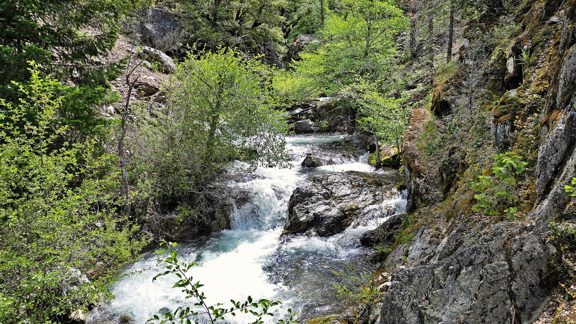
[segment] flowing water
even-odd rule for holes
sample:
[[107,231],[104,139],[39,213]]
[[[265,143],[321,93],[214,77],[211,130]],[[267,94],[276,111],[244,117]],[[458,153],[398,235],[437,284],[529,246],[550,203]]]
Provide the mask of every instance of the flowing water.
[[[345,232],[326,238],[304,235],[282,236],[282,230],[287,218],[288,201],[295,188],[306,183],[313,174],[320,172],[338,172],[349,171],[376,172],[366,162],[366,156],[353,159],[342,157],[337,158],[338,164],[323,166],[313,171],[302,169],[299,165],[307,153],[339,155],[327,148],[343,139],[344,135],[327,135],[323,136],[289,136],[287,146],[292,158],[290,165],[279,168],[259,168],[243,180],[227,180],[225,185],[248,193],[248,200],[232,211],[231,229],[211,236],[207,241],[179,243],[179,260],[190,262],[195,261],[201,264],[191,271],[195,279],[203,282],[208,304],[223,303],[227,305],[230,299],[243,300],[248,296],[279,300],[283,302],[279,314],[291,308],[304,319],[330,312],[342,311],[342,302],[337,299],[332,284],[336,282],[352,282],[354,277],[373,270],[373,265],[366,260],[368,251],[360,246],[359,239],[363,233],[380,225],[387,217],[356,220]],[[106,305],[99,306],[91,313],[89,323],[116,322],[121,315],[128,315],[137,323],[142,323],[161,311],[172,310],[190,303],[178,289],[172,288],[175,278],[170,276],[161,277],[153,282],[152,278],[164,269],[158,262],[160,256],[149,254],[126,270],[123,275],[113,288],[114,299]],[[397,212],[404,212],[405,201],[398,192],[392,192],[389,199],[374,207],[384,210],[393,206]],[[230,166],[229,172],[241,174],[250,168],[238,162]],[[248,320],[243,317],[235,317],[230,322],[244,323]]]

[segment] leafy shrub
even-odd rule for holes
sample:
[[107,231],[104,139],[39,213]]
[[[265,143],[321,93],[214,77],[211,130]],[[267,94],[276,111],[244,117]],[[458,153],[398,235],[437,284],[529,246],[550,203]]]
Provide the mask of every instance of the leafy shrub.
[[572,182],[568,185],[565,185],[565,190],[568,195],[573,198],[576,198],[576,178],[574,178],[570,181]]
[[499,216],[504,214],[509,217],[513,217],[518,211],[516,207],[519,199],[517,192],[519,185],[519,180],[525,171],[527,164],[518,153],[514,151],[495,155],[491,170],[491,174],[487,175],[478,176],[478,180],[472,183],[472,188],[475,192],[474,198],[476,202],[473,207],[473,211],[480,212],[490,216]]
[[132,239],[136,229],[123,217],[117,215],[114,209],[116,202],[110,194],[118,183],[111,156],[98,154],[94,141],[90,140],[72,144],[62,140],[68,128],[60,125],[56,116],[64,99],[56,94],[64,87],[52,78],[39,76],[38,65],[33,64],[29,71],[32,79],[26,84],[12,83],[20,91],[17,105],[0,99],[0,285],[0,322],[44,323],[64,320],[72,312],[98,302],[107,292],[107,287],[117,270],[131,260],[142,247],[144,242]]

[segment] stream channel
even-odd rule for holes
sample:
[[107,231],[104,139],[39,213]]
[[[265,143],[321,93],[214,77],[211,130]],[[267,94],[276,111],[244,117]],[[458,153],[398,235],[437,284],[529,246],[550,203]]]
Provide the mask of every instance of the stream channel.
[[[234,208],[231,217],[231,229],[213,235],[207,240],[178,243],[179,259],[188,262],[195,261],[200,264],[191,270],[192,275],[203,284],[202,291],[206,294],[208,304],[222,303],[228,306],[230,299],[245,300],[249,295],[256,299],[264,298],[282,301],[280,309],[275,311],[281,316],[289,307],[303,319],[330,313],[343,312],[345,303],[337,297],[333,284],[338,282],[357,285],[354,280],[375,270],[375,265],[369,261],[369,250],[361,246],[360,238],[364,233],[377,227],[393,214],[404,212],[406,203],[403,195],[391,186],[384,199],[372,207],[383,212],[371,213],[361,219],[355,219],[350,226],[340,233],[326,237],[309,234],[282,235],[288,216],[288,204],[293,191],[298,187],[310,183],[312,178],[318,174],[354,171],[372,174],[379,172],[398,172],[394,171],[376,171],[367,164],[367,156],[353,156],[342,154],[335,149],[346,136],[337,134],[325,135],[293,136],[287,137],[287,147],[291,160],[288,166],[273,168],[260,167],[248,174],[248,166],[237,161],[229,167],[228,172],[245,176],[231,177],[224,185],[247,192],[248,196],[241,206]],[[153,277],[164,270],[163,265],[157,263],[161,257],[150,252],[140,260],[126,269],[112,288],[113,300],[94,309],[89,315],[89,323],[118,323],[121,316],[132,319],[133,323],[144,323],[154,315],[167,310],[173,311],[180,306],[191,306],[191,300],[186,300],[180,289],[171,287],[176,280],[175,276],[165,276],[153,281]],[[307,169],[300,166],[307,153],[331,159],[331,165],[325,165],[315,169]],[[247,323],[249,318],[238,315],[229,319],[229,323]]]

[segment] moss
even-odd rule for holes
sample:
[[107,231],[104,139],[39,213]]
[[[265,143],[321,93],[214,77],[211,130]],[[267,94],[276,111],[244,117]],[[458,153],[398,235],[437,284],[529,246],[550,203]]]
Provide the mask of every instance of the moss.
[[326,315],[328,316],[324,316],[310,319],[305,322],[308,324],[328,324],[336,322],[340,322],[340,321],[337,315]]

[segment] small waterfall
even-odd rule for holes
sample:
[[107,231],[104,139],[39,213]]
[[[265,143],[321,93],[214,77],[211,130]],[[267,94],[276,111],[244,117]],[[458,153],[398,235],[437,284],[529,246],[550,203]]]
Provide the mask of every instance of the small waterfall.
[[[194,277],[205,285],[203,289],[210,304],[221,303],[227,304],[230,299],[242,300],[247,297],[275,299],[283,301],[283,309],[291,308],[306,316],[337,310],[338,302],[335,298],[331,283],[338,279],[335,273],[344,271],[352,263],[357,271],[371,270],[373,266],[365,260],[366,250],[359,245],[359,238],[363,233],[380,225],[388,216],[405,210],[405,199],[397,192],[393,191],[388,194],[389,198],[372,207],[375,211],[356,221],[342,233],[326,238],[302,235],[283,237],[282,232],[287,217],[288,201],[293,191],[308,180],[315,173],[352,171],[375,172],[367,163],[367,155],[357,160],[323,166],[314,171],[303,172],[299,164],[309,152],[323,152],[322,146],[343,140],[345,135],[326,135],[322,136],[293,136],[286,139],[292,159],[288,167],[276,168],[258,168],[250,177],[228,181],[225,185],[242,193],[243,198],[237,201],[232,214],[231,229],[214,235],[208,241],[183,244],[179,247],[180,259],[184,261],[197,261],[201,265],[191,270]],[[107,304],[100,306],[90,314],[90,322],[97,323],[116,320],[123,315],[128,315],[137,323],[143,323],[161,310],[175,310],[178,306],[189,305],[178,289],[171,288],[175,278],[163,277],[152,283],[152,278],[164,268],[157,264],[158,256],[149,254],[126,270],[112,290],[115,298]],[[230,166],[230,172],[244,172],[248,168],[239,162]],[[230,322],[245,323],[247,318],[230,318]]]

